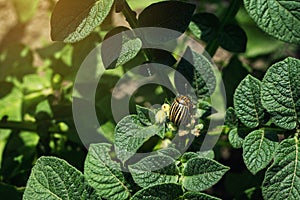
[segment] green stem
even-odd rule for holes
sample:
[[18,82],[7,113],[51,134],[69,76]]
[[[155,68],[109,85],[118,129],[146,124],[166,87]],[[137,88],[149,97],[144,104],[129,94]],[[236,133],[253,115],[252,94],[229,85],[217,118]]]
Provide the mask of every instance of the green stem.
[[[38,124],[33,122],[19,122],[11,121],[7,121],[5,122],[0,122],[0,129],[12,129],[25,131],[36,132],[38,131]],[[48,130],[49,133],[63,133],[60,129],[59,127],[55,126],[50,126]]]
[[209,42],[206,47],[205,49],[207,53],[208,52],[211,57],[213,57],[217,50],[219,46],[218,38],[215,38],[210,41]]
[[300,130],[298,128],[295,134],[295,137],[298,138],[299,136]]
[[242,4],[242,0],[232,0],[227,10],[226,11],[226,12],[222,18],[221,22],[221,26],[222,28],[234,19],[239,9]]
[[124,3],[124,4],[122,12],[124,15],[127,21],[131,27],[132,29],[133,27],[133,29],[138,27],[138,21],[136,17],[136,13],[132,10],[126,0]]
[[[217,37],[221,32],[221,31],[224,27],[226,25],[231,21],[233,20],[239,9],[242,3],[242,0],[232,0],[223,17],[222,18],[220,25],[217,31]],[[217,50],[219,46],[218,38],[214,38],[214,39],[210,41],[207,45],[205,49],[209,54],[212,58],[213,57]]]

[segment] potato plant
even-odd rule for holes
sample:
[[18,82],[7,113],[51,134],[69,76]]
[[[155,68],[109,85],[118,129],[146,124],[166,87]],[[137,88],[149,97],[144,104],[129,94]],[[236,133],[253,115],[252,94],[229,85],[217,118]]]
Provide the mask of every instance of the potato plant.
[[[6,89],[0,92],[0,130],[10,131],[4,133],[8,137],[1,160],[1,188],[7,197],[29,199],[196,199],[299,199],[300,183],[299,135],[300,131],[300,61],[297,57],[300,41],[300,1],[260,1],[246,0],[216,1],[217,8],[212,13],[209,7],[201,1],[152,1],[140,10],[135,10],[131,5],[140,4],[129,0],[58,0],[51,12],[51,39],[56,42],[37,51],[38,55],[45,60],[45,65],[38,69],[31,68],[32,56],[31,51],[22,46],[7,50],[0,54],[1,65],[7,66],[0,75],[0,82]],[[141,91],[136,91],[128,105],[130,112],[115,120],[111,100],[114,95],[112,91],[122,77],[138,73],[145,79],[155,74],[163,74],[163,64],[180,73],[186,82],[182,83],[176,73],[165,78],[158,77],[167,87],[152,85]],[[85,114],[90,108],[81,106],[81,118],[74,117],[74,106],[85,105],[92,87],[96,93],[91,98],[100,128]],[[179,40],[184,34],[205,46],[205,53],[180,46]],[[227,103],[226,114],[217,120],[225,122],[210,130],[213,116],[220,114],[213,99],[217,99],[218,104]],[[36,1],[31,5],[31,13],[24,14],[20,6],[24,2],[14,1],[21,23],[30,20],[37,5]],[[219,50],[229,52],[231,56],[229,60],[216,61],[220,78],[215,72],[215,65],[208,57],[217,58]],[[265,69],[258,72],[246,65],[257,59],[265,59]],[[95,55],[95,66],[102,62],[104,66],[100,80],[95,87],[89,83],[98,81],[100,71],[87,59],[90,53]],[[207,138],[218,139],[213,149],[201,149]],[[16,72],[19,64],[13,60],[16,52],[21,54],[22,71]],[[224,159],[224,149],[232,151],[239,159]],[[90,73],[85,76],[78,76],[83,65],[90,66]],[[117,16],[124,21],[120,26],[112,25],[113,16]],[[162,31],[149,34],[150,27],[156,30],[172,30],[174,34],[166,34]],[[276,52],[285,47],[296,53],[282,52],[279,57]],[[145,65],[144,71],[133,71],[134,67]],[[173,52],[157,48],[170,45]],[[14,102],[15,107],[8,107],[6,102]],[[87,141],[78,133],[84,130]],[[153,62],[159,65],[162,69],[153,68]],[[130,85],[126,85],[124,91],[130,90]],[[84,129],[79,129],[78,119]],[[96,132],[97,137],[88,138]],[[176,88],[176,94],[169,88]],[[155,103],[160,106],[146,106]],[[177,55],[182,49],[183,56]],[[15,95],[23,97],[16,100]],[[178,99],[181,94],[184,98]]]

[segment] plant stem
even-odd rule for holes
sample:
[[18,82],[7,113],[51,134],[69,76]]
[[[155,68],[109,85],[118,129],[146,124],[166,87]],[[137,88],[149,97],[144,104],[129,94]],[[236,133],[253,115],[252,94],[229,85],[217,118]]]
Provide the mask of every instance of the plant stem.
[[136,17],[136,13],[132,10],[126,0],[124,2],[124,4],[122,12],[124,15],[127,21],[131,27],[132,29],[133,27],[133,29],[138,27],[138,22]]
[[[38,124],[33,122],[21,122],[11,121],[7,121],[5,122],[0,122],[0,129],[12,129],[25,131],[36,132],[38,131]],[[48,130],[49,133],[63,133],[60,129],[59,127],[55,126],[50,126]]]
[[[220,25],[217,31],[218,35],[222,32],[221,31],[224,27],[226,25],[231,21],[233,20],[239,9],[242,3],[242,0],[232,0],[223,17],[222,17]],[[212,58],[213,57],[217,50],[219,46],[218,38],[214,38],[214,39],[210,41],[207,45],[205,49],[209,54]]]
[[205,48],[206,52],[208,52],[211,57],[213,57],[217,50],[219,46],[219,43],[217,38],[215,38],[209,42]]

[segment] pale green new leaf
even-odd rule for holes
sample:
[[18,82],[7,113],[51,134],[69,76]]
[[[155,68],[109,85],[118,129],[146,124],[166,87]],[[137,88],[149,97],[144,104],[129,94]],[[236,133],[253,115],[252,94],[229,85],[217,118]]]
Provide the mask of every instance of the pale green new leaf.
[[162,183],[176,183],[178,180],[178,176],[179,170],[175,163],[174,159],[168,156],[162,155],[152,155],[145,158],[134,164],[129,166],[129,170],[131,173],[134,180],[139,186],[143,188]]
[[40,157],[37,161],[35,166],[32,169],[23,197],[24,200],[41,199],[47,199],[51,200],[66,199],[79,200],[84,199],[89,200],[87,199],[93,200],[100,199],[93,188],[88,185],[81,172],[63,160],[55,157]]
[[296,138],[287,139],[282,142],[279,147],[275,153],[274,162],[268,169],[265,175],[265,179],[264,179],[262,191],[264,199],[300,199],[300,150],[299,152],[300,147],[299,140],[295,137]]
[[124,163],[137,152],[137,151],[143,144],[145,142],[151,137],[158,133],[160,129],[160,127],[156,125],[146,126],[143,125],[139,120],[137,115],[131,115],[124,117],[117,125],[115,131],[115,147],[116,153],[119,159]]
[[296,0],[244,0],[244,4],[247,11],[251,17],[257,24],[259,27],[269,34],[279,39],[287,42],[300,43],[300,11],[299,13],[300,5],[300,1]]
[[128,188],[125,183],[125,179],[121,170],[120,164],[112,160],[111,159],[109,153],[111,148],[111,144],[99,143],[101,144],[91,144],[85,161],[84,172],[85,176],[90,184],[96,191],[100,196],[106,199],[128,199],[130,196],[130,192]]
[[276,142],[272,141],[265,137],[265,133],[264,130],[255,130],[246,136],[243,143],[243,158],[246,165],[249,170],[252,174],[256,174],[259,171],[267,166],[273,158],[275,150],[277,149],[278,143],[279,142]]
[[260,98],[261,82],[257,79],[250,75],[247,75],[241,82],[237,88],[234,94],[234,106],[236,113],[238,117],[244,125],[250,128],[253,128],[257,127],[264,118],[264,110],[262,106]]
[[196,157],[189,160],[188,161],[185,166],[183,172],[183,176],[182,183],[184,187],[188,190],[195,191],[202,191],[210,187],[218,182],[222,177],[229,169],[229,167],[223,165],[211,159],[205,158],[200,158]]
[[149,188],[145,188],[137,192],[131,199],[132,200],[171,200],[178,199],[179,197],[183,195],[183,193],[181,185],[176,184],[172,183],[167,183],[169,184],[160,184],[148,187]]
[[262,100],[262,104],[267,110],[271,115],[274,120],[275,124],[282,128],[291,130],[295,128],[300,121],[300,61],[297,59],[289,57],[282,61],[278,62],[270,67],[267,72],[262,82],[262,89],[261,94]]
[[78,0],[60,0],[56,5],[52,13],[51,20],[51,36],[52,40],[57,41],[61,41],[73,43],[83,39],[89,35],[94,29],[102,23],[109,13],[113,5],[114,0],[84,0],[86,1]]

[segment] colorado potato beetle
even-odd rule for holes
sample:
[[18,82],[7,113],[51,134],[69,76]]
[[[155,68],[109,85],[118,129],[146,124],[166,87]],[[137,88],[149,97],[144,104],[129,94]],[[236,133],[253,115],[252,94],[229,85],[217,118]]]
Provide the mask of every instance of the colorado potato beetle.
[[186,96],[181,95],[181,96],[176,97],[171,105],[170,111],[169,114],[169,118],[171,122],[178,126],[181,124],[186,124],[191,113],[192,107],[193,109],[192,101]]

